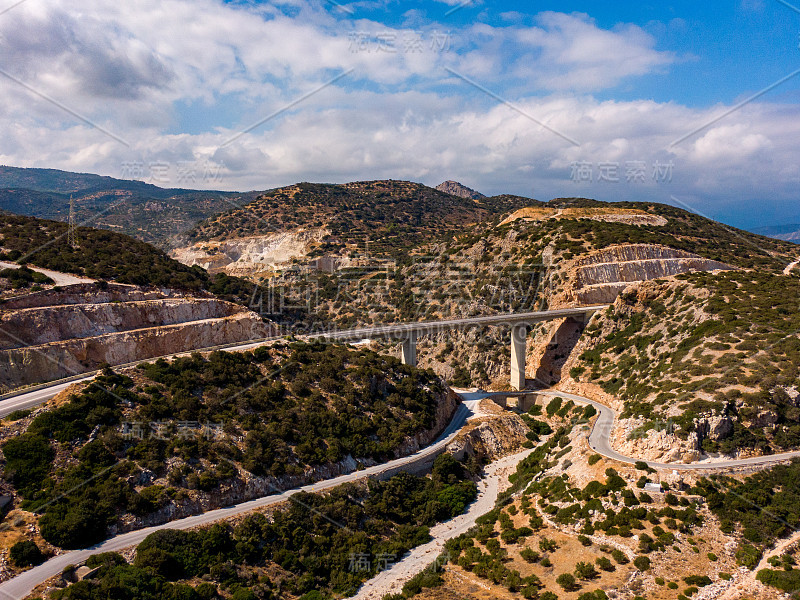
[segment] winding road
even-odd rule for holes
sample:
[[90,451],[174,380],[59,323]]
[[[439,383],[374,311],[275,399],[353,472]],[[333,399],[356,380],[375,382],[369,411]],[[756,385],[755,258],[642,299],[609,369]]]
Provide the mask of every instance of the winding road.
[[[589,437],[589,445],[596,452],[607,458],[630,464],[643,460],[637,458],[626,456],[614,450],[611,446],[610,441],[611,433],[617,418],[617,412],[609,407],[596,401],[577,395],[556,390],[546,390],[538,393],[554,397],[558,396],[579,403],[592,405],[599,413]],[[644,460],[650,467],[658,469],[687,470],[707,470],[726,469],[741,467],[765,466],[795,458],[800,457],[800,451],[742,459],[717,460],[712,462],[710,458],[700,462],[688,463],[662,463]]]
[[451,421],[445,430],[434,443],[412,455],[334,478],[280,493],[158,525],[118,535],[87,549],[69,551],[51,558],[42,564],[0,584],[0,598],[18,600],[31,593],[36,586],[63,571],[65,567],[82,563],[91,555],[104,552],[115,552],[137,545],[153,532],[164,529],[188,529],[208,524],[286,501],[299,492],[318,492],[330,489],[340,485],[373,476],[378,476],[387,471],[410,465],[442,452],[476,411],[478,401],[466,401],[459,405]]
[[[187,529],[211,523],[289,500],[291,496],[301,491],[316,492],[330,489],[339,485],[407,466],[441,452],[475,413],[479,400],[492,394],[478,393],[461,393],[464,399],[448,426],[436,442],[412,455],[386,463],[299,488],[140,530],[121,534],[88,549],[69,551],[54,557],[40,565],[0,584],[0,598],[17,600],[26,596],[39,584],[63,571],[66,566],[82,563],[92,554],[121,550],[138,544],[149,534],[161,529]],[[599,412],[588,439],[591,449],[607,458],[630,464],[640,459],[623,455],[611,448],[610,436],[618,415],[612,408],[586,397],[557,390],[546,390],[537,393],[550,396],[557,396],[582,404],[592,405]],[[685,464],[644,461],[652,468],[678,470],[716,470],[737,467],[765,466],[800,456],[800,451],[761,457]],[[91,379],[95,374],[88,374],[67,382],[56,382],[0,400],[0,418],[13,411],[40,405],[76,382]],[[245,350],[261,345],[264,341],[232,345],[225,350]],[[434,549],[426,547],[420,556],[415,556],[414,562],[428,558]]]

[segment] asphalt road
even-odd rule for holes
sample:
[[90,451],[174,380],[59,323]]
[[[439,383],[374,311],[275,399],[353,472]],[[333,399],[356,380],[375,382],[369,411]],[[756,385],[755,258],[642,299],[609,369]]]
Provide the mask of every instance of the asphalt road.
[[[608,458],[630,464],[636,463],[639,459],[623,455],[611,448],[610,441],[610,435],[618,414],[611,408],[593,400],[577,395],[559,391],[539,392],[553,397],[558,396],[579,403],[593,405],[598,412],[598,417],[589,436],[590,447],[596,452]],[[800,452],[792,452],[767,456],[710,462],[704,461],[686,464],[682,463],[662,463],[651,461],[645,461],[650,467],[658,469],[689,470],[711,470],[750,466],[764,466],[800,456]]]
[[88,549],[69,551],[54,557],[40,565],[0,584],[0,598],[17,600],[26,596],[38,585],[48,579],[62,572],[65,567],[81,563],[93,554],[104,552],[118,551],[138,544],[151,533],[163,529],[187,529],[211,523],[289,500],[298,492],[317,492],[329,489],[342,484],[381,474],[387,470],[408,465],[442,451],[458,433],[475,410],[476,401],[470,401],[460,404],[449,425],[437,440],[429,446],[412,455],[386,463],[324,481],[276,494],[174,521],[161,525],[121,534]]

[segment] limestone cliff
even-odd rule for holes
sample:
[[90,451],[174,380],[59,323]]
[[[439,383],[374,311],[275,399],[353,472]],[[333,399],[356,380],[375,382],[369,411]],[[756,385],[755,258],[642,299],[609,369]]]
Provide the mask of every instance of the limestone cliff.
[[189,266],[199,265],[213,274],[223,272],[229,275],[254,278],[271,274],[276,267],[290,263],[292,259],[305,257],[329,232],[323,228],[290,230],[257,236],[235,238],[223,241],[213,241],[199,242],[189,246],[177,248],[170,252],[170,256]]
[[580,304],[610,303],[631,283],[672,276],[683,273],[699,271],[730,270],[730,266],[720,262],[704,258],[691,253],[663,246],[648,244],[631,244],[614,246],[598,251],[576,261],[570,271],[570,283],[567,293],[567,300]]
[[0,305],[0,390],[5,391],[22,386],[49,381],[93,370],[104,364],[116,365],[196,349],[245,341],[272,335],[275,331],[256,314],[238,305],[208,297],[195,297],[170,291],[115,285],[100,287],[90,284],[70,286],[21,297]]

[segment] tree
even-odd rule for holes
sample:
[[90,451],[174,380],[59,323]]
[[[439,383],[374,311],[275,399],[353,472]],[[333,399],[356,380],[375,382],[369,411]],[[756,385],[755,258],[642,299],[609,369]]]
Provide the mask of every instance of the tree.
[[598,573],[592,564],[587,562],[577,562],[575,569],[575,575],[579,578],[583,580],[590,580],[596,578],[598,575]]
[[28,540],[16,542],[10,549],[9,555],[12,562],[15,566],[20,567],[34,566],[43,563],[46,558],[35,542]]
[[641,555],[634,558],[634,566],[641,571],[645,571],[649,570],[651,563],[650,559],[646,556]]
[[563,573],[557,577],[556,582],[566,591],[574,591],[579,589],[579,585],[578,585],[574,576],[568,573]]
[[539,540],[539,547],[542,552],[551,552],[555,551],[558,547],[557,543],[553,540],[544,537]]

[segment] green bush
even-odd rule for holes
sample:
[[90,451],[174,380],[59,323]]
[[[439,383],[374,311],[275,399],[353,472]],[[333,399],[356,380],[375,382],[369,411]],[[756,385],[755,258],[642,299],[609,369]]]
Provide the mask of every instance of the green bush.
[[580,586],[578,585],[574,576],[568,573],[564,573],[559,575],[556,579],[556,583],[563,589],[568,592],[577,590]]
[[42,563],[46,558],[35,542],[28,540],[17,542],[11,546],[9,553],[9,557],[12,563],[18,567],[23,567],[34,566]]

